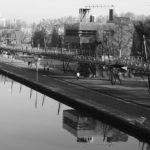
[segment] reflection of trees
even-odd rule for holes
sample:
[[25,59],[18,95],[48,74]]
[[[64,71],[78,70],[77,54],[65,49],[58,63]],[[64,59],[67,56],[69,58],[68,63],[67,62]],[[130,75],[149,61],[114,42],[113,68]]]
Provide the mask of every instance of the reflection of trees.
[[45,100],[46,96],[43,94],[42,106],[43,108]]
[[19,93],[21,93],[22,89],[22,84],[20,84],[20,88]]
[[103,141],[105,141],[109,132],[111,129],[111,127],[109,125],[105,124],[102,123],[102,127],[103,137]]
[[[8,78],[8,77],[1,75],[0,76],[0,81],[4,82],[4,84],[8,82],[9,83],[10,83],[11,94],[13,92],[14,80]],[[36,109],[38,105],[38,99],[39,101],[38,97],[38,93],[36,90],[35,93],[36,91],[35,96],[35,103],[34,104]],[[42,100],[41,103],[42,101],[41,105],[43,108],[45,101],[46,95],[43,94],[42,96]],[[31,88],[30,87],[29,96],[31,100],[33,95],[34,90]],[[22,86],[23,86],[20,82],[19,87],[18,91],[19,89],[19,94],[20,94],[22,90]],[[60,106],[61,108],[61,103]]]
[[36,90],[36,95],[35,104],[35,108],[37,108],[37,104],[38,98],[37,92]]
[[1,75],[0,76],[0,81],[4,82],[4,84],[7,82],[11,82],[13,81],[5,76]]
[[138,150],[150,150],[150,145],[148,143],[140,142],[139,140],[139,146]]
[[87,115],[87,114],[76,111],[76,110],[71,109],[69,110],[64,110],[63,113],[63,128],[70,132],[72,134],[76,137],[78,142],[89,142],[93,141],[94,137],[102,137],[103,141],[111,143],[112,142],[116,142],[120,141],[125,142],[128,140],[128,136],[124,133],[102,122],[98,120],[96,120],[90,116]]
[[32,97],[32,93],[33,89],[31,87],[30,89],[30,100]]
[[[37,108],[38,104],[38,99],[39,101],[38,96],[38,92],[36,90],[35,93],[36,91],[35,96],[35,108]],[[42,102],[41,106],[43,107],[45,102],[46,95],[43,94],[42,97]],[[33,92],[34,91],[31,87],[30,89],[30,100],[32,98]]]
[[126,134],[119,130],[114,128],[109,125],[97,120],[97,125],[98,129],[97,131],[103,138],[103,142],[110,142],[108,143],[123,141],[121,142],[126,142],[128,140],[128,136]]
[[14,80],[8,78],[8,77],[1,75],[0,76],[0,81],[4,82],[4,84],[7,82],[11,84],[10,89],[11,87],[11,95],[13,91],[14,81]]
[[13,83],[14,83],[12,79],[11,84],[11,94],[13,91]]
[[[4,82],[4,84],[8,82],[8,83],[12,84],[10,85],[11,93],[13,92],[14,80],[11,79],[5,76],[1,75],[0,76],[0,81]],[[22,84],[20,84],[19,91],[20,94],[22,90]]]
[[[35,93],[36,91],[35,96],[35,108],[37,108],[38,104],[38,92],[36,90]],[[42,97],[42,102],[41,106],[43,107],[45,102],[46,95],[43,94]],[[32,98],[33,92],[34,91],[31,87],[30,89],[30,100]]]
[[58,115],[59,115],[61,107],[61,103],[59,101],[58,106]]
[[[36,109],[38,105],[38,92],[36,91],[35,106]],[[43,94],[42,97],[43,95],[42,99],[42,103],[41,105],[43,108],[44,105],[46,96]]]

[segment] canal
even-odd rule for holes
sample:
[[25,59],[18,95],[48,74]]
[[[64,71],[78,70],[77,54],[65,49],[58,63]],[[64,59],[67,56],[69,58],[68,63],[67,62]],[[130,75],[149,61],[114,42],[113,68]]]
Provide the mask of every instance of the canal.
[[6,76],[0,75],[0,92],[1,90],[0,99],[0,149],[5,150],[127,150],[149,150],[150,148],[148,144],[141,141],[115,128],[110,125],[103,122],[97,118],[94,118],[89,114],[81,110],[77,110],[59,102],[36,91],[23,85],[8,78]]

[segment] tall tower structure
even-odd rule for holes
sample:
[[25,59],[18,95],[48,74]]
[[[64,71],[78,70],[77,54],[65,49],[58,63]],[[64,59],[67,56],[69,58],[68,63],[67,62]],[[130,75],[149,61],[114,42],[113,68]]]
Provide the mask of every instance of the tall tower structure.
[[86,22],[89,14],[90,9],[88,8],[80,8],[79,11],[80,18],[80,22]]

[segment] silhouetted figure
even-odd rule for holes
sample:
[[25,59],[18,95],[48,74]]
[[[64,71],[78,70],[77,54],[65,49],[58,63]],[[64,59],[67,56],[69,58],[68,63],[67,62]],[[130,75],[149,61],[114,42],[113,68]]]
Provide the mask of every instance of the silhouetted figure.
[[110,70],[109,78],[112,84],[112,85],[116,83],[116,79],[117,80],[121,83],[119,84],[123,83],[121,82],[121,78],[120,77],[121,73],[123,73],[127,72],[127,67],[119,64],[115,64],[110,66],[109,67],[109,72]]
[[30,61],[28,61],[28,67],[32,67],[32,62]]

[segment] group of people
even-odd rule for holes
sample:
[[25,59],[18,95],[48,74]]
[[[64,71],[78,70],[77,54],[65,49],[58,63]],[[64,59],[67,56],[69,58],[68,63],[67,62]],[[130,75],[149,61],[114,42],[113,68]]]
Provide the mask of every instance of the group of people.
[[[129,69],[125,66],[119,65],[112,65],[114,66],[110,66],[108,70],[109,70],[109,80],[111,80],[113,85],[114,83],[115,85],[116,80],[118,80],[121,84],[120,74],[128,71],[126,70]],[[79,79],[81,75],[80,71],[77,71],[76,74],[77,81]],[[96,76],[96,71],[95,70],[97,69],[94,69],[93,74],[92,75],[94,79]]]

